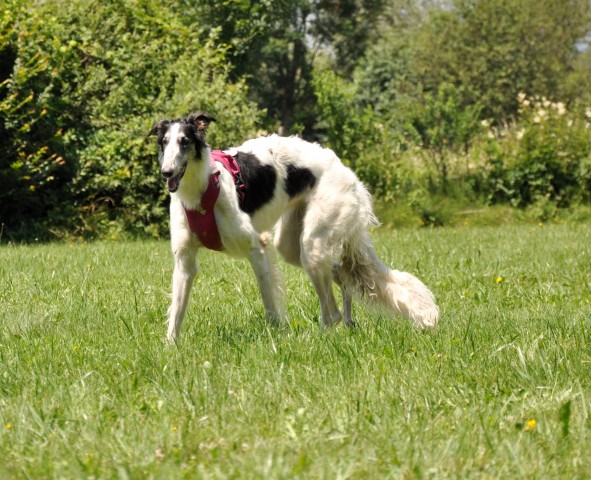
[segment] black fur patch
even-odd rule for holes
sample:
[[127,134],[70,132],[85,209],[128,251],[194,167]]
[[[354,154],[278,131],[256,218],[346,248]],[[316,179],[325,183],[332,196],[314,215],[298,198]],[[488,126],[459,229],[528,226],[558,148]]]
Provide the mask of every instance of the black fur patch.
[[252,214],[273,198],[277,179],[277,175],[275,170],[272,165],[262,164],[256,156],[250,153],[238,152],[235,158],[240,167],[240,175],[245,187],[245,196],[240,205],[241,209],[248,214]]
[[313,187],[316,183],[316,179],[313,173],[308,168],[299,168],[289,164],[287,167],[287,176],[284,183],[285,190],[291,198],[292,198]]
[[190,140],[189,141],[195,144],[195,149],[197,158],[201,160],[201,150],[207,146],[204,136],[202,131],[199,131],[194,125],[181,121],[180,133]]

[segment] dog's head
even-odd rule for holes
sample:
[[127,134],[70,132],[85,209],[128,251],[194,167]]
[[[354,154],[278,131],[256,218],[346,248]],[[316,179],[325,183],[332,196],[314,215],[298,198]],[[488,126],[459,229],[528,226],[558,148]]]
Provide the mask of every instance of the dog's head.
[[216,121],[215,117],[203,112],[191,114],[184,119],[170,120],[161,120],[155,123],[148,136],[157,136],[157,142],[160,148],[159,158],[161,173],[167,180],[168,189],[172,193],[177,191],[190,159],[200,161],[207,146],[205,139],[205,134],[210,123]]

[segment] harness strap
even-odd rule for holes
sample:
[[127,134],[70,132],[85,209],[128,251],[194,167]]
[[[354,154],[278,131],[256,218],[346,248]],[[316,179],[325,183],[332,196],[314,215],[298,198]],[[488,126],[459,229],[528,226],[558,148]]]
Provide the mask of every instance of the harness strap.
[[214,207],[220,194],[219,179],[220,171],[216,163],[219,162],[233,177],[240,203],[244,200],[245,192],[245,186],[240,177],[240,169],[234,157],[218,150],[211,152],[211,163],[212,173],[210,174],[207,188],[201,198],[199,210],[192,210],[184,207],[185,212],[189,226],[192,232],[197,235],[203,246],[209,249],[219,251],[223,250],[223,246],[217,225],[214,212]]
[[219,150],[215,150],[211,152],[211,158],[216,161],[222,164],[224,167],[233,177],[237,193],[241,204],[244,199],[245,195],[245,186],[242,180],[240,173],[240,168],[235,158],[231,155]]

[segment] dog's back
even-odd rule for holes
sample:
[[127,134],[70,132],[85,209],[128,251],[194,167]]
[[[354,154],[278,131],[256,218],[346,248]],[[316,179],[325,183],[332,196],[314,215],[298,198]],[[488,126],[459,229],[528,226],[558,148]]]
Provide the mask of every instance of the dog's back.
[[[355,203],[367,204],[371,211],[369,196],[351,170],[344,166],[334,152],[315,143],[308,142],[297,137],[270,136],[252,139],[231,150],[241,167],[242,174],[247,190],[258,196],[266,194],[268,201],[264,204],[260,202],[257,209],[246,210],[252,217],[257,230],[270,230],[286,211],[305,200],[307,204],[312,197],[323,196],[317,199],[327,206],[335,201],[339,202],[338,209],[346,205],[345,198],[354,195],[351,199]],[[259,187],[265,184],[263,192]]]

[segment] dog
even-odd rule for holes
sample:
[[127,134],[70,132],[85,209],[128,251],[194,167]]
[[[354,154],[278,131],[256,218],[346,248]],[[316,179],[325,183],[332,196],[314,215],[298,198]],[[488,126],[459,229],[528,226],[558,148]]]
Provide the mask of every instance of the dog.
[[[409,273],[389,269],[377,258],[368,231],[379,223],[373,213],[370,194],[351,169],[345,166],[332,150],[296,137],[267,136],[249,140],[224,154],[232,165],[224,165],[214,156],[205,139],[208,126],[217,119],[201,111],[182,119],[157,121],[148,135],[157,136],[161,174],[166,180],[170,196],[170,231],[174,265],[172,280],[172,299],[168,314],[167,339],[172,342],[178,340],[190,293],[197,271],[197,251],[205,246],[237,257],[248,258],[256,277],[268,320],[277,324],[285,319],[284,294],[281,275],[274,254],[273,246],[288,263],[304,269],[319,297],[321,323],[328,327],[342,321],[347,327],[353,327],[352,302],[355,297],[409,318],[416,327],[428,329],[437,327],[439,311],[431,291],[417,278]],[[209,214],[204,223],[214,223],[214,241],[194,230],[192,217],[204,218]],[[343,309],[342,314],[334,297],[333,282],[341,289]],[[211,192],[215,199],[207,205],[205,199]]]

